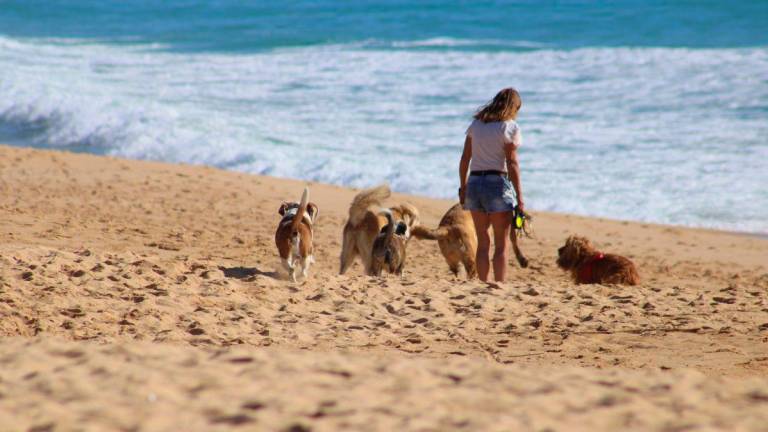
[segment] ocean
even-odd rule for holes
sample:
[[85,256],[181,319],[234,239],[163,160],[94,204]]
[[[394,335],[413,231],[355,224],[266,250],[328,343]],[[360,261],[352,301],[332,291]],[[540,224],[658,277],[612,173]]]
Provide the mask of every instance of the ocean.
[[362,187],[388,182],[396,191],[452,199],[458,185],[458,166],[465,130],[475,109],[504,87],[516,86],[524,101],[518,119],[524,138],[519,154],[527,206],[531,209],[631,220],[768,234],[768,1],[568,1],[384,2],[332,0],[279,2],[204,1],[0,0],[0,139],[2,143],[153,160],[205,164],[231,170]]

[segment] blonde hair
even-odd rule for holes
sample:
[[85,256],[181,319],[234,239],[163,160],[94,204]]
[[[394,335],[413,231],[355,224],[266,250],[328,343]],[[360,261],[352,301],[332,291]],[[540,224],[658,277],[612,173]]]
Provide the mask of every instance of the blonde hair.
[[512,120],[516,118],[518,112],[522,105],[522,101],[520,96],[516,89],[510,87],[500,90],[493,99],[483,106],[475,113],[474,118],[485,123],[492,122]]

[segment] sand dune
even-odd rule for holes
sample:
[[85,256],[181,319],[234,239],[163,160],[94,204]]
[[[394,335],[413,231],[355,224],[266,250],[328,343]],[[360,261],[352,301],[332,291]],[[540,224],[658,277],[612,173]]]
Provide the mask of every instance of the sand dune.
[[[316,234],[316,263],[306,284],[296,286],[279,278],[273,237],[281,201],[299,199],[304,183],[197,167],[122,160],[0,146],[0,377],[0,430],[212,430],[233,428],[275,430],[612,430],[622,429],[677,430],[696,428],[768,431],[768,241],[746,235],[535,212],[536,238],[521,242],[532,263],[526,270],[511,262],[511,281],[498,288],[452,276],[433,242],[411,240],[405,277],[364,277],[359,264],[344,276],[337,275],[341,230],[354,190],[311,183],[312,197],[321,209]],[[572,232],[590,237],[600,249],[630,256],[638,265],[644,282],[638,287],[574,286],[554,265],[557,246]],[[410,202],[420,209],[423,224],[434,226],[451,202],[395,194],[391,203]]]

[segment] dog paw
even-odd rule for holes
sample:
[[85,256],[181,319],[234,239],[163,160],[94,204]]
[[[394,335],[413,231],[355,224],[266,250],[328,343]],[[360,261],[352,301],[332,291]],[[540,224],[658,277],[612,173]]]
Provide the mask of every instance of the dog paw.
[[529,264],[529,260],[527,258],[523,257],[521,257],[518,261],[520,266],[523,268],[527,268]]

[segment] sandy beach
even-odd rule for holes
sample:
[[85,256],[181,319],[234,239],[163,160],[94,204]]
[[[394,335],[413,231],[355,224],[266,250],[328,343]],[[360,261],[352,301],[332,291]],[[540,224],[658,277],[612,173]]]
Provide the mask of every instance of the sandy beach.
[[[510,262],[510,281],[498,288],[451,275],[435,242],[410,240],[405,277],[365,277],[358,263],[346,276],[337,275],[341,232],[355,190],[310,182],[312,200],[321,208],[315,233],[316,261],[307,284],[296,285],[277,277],[278,258],[273,239],[281,201],[297,201],[306,182],[256,176],[198,166],[177,165],[0,146],[0,431],[125,430],[284,430],[288,431],[389,430],[443,431],[448,430],[660,430],[768,430],[768,240],[750,235],[539,212],[531,201],[536,237],[520,242],[532,264],[525,270]],[[555,266],[556,250],[570,233],[588,236],[600,250],[626,255],[638,265],[643,282],[637,287],[576,286]],[[420,210],[422,224],[433,227],[453,202],[395,194],[388,203],[410,202]]]

